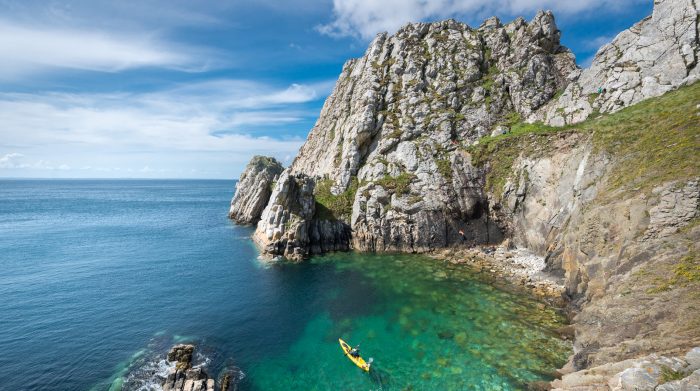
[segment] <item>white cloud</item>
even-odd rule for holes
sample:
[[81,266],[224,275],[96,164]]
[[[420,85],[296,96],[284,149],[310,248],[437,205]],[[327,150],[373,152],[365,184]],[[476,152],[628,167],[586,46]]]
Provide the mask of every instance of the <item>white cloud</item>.
[[20,78],[32,73],[60,69],[73,69],[106,72],[116,72],[134,68],[147,67],[158,67],[188,71],[201,71],[212,65],[216,54],[208,50],[163,42],[154,35],[143,32],[133,32],[129,34],[91,30],[81,30],[61,28],[51,28],[28,25],[20,25],[0,19],[0,79],[13,79]]
[[[197,176],[223,176],[206,171],[207,167],[220,167],[232,159],[247,159],[253,154],[270,154],[280,157],[295,155],[304,140],[298,128],[301,121],[312,121],[318,113],[305,104],[322,98],[330,87],[331,81],[308,85],[296,84],[281,88],[244,80],[220,80],[185,85],[149,93],[76,94],[58,93],[0,93],[0,149],[10,152],[0,158],[0,170],[45,170],[70,172],[78,176],[89,176],[88,172],[141,176],[154,176],[176,167],[197,170]],[[297,135],[287,132],[273,137],[257,134],[257,130],[281,125],[296,127]]]
[[639,3],[643,0],[583,0],[571,1],[549,0],[391,0],[333,0],[333,20],[329,23],[316,27],[320,33],[332,36],[352,36],[364,39],[370,39],[376,34],[383,31],[394,32],[405,23],[436,19],[442,19],[467,15],[472,19],[479,20],[493,15],[506,16],[515,16],[541,9],[551,9],[559,14],[569,15],[604,7],[610,10],[621,10],[633,3]]
[[582,42],[582,47],[587,50],[596,50],[600,48],[604,45],[611,42],[615,37],[606,35],[604,36],[599,36],[594,38],[588,39]]
[[28,163],[24,154],[16,153],[8,153],[1,157],[0,158],[0,169],[18,169],[22,170],[26,169],[39,170],[71,170],[70,166],[66,164],[54,165],[50,162],[42,159],[37,160],[32,163]]
[[0,157],[0,168],[16,168],[20,166],[19,160],[25,155],[18,153],[10,153]]

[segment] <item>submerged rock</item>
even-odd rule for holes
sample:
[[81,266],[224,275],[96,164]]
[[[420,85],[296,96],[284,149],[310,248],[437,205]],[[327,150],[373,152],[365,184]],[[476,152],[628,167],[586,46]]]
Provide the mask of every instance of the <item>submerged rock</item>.
[[275,182],[283,170],[282,165],[275,158],[260,156],[254,156],[246,167],[237,184],[235,193],[231,203],[229,214],[229,218],[240,224],[254,224],[258,222],[261,214],[268,202]]

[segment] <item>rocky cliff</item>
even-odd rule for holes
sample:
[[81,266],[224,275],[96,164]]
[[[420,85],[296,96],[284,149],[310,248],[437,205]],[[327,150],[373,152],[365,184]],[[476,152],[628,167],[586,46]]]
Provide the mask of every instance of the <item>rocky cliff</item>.
[[[362,58],[347,62],[311,133],[292,165],[279,177],[254,236],[265,253],[300,260],[314,253],[336,250],[427,252],[437,249],[500,242],[505,238],[546,258],[546,270],[563,277],[566,294],[577,313],[575,353],[570,366],[581,369],[654,352],[677,352],[700,344],[699,286],[700,192],[700,84],[692,82],[697,78],[698,6],[690,0],[655,1],[654,13],[600,49],[590,69],[578,70],[570,52],[559,43],[560,33],[550,12],[539,12],[530,23],[520,19],[504,25],[493,17],[476,29],[455,21],[409,24],[392,36],[379,34]],[[561,128],[534,123],[541,120],[553,125],[578,124]]]
[[689,84],[700,78],[698,34],[699,30],[698,5],[697,0],[655,0],[653,14],[619,34],[612,42],[601,47],[595,56],[590,67],[570,75],[572,81],[558,99],[552,101],[530,117],[530,121],[541,121],[557,126],[584,121],[590,114],[613,112],[648,98],[659,96],[683,84]]
[[269,201],[273,186],[275,182],[283,170],[283,166],[273,158],[258,156],[254,156],[249,163],[237,182],[235,194],[231,202],[229,217],[230,218],[240,224],[254,224],[258,222],[263,210]]
[[[286,255],[296,247],[295,259],[331,249],[424,252],[459,244],[497,243],[517,230],[502,221],[485,189],[486,170],[473,163],[469,151],[482,137],[538,129],[524,121],[543,120],[553,124],[581,121],[594,112],[611,112],[693,81],[697,75],[695,59],[698,51],[697,6],[688,0],[657,1],[652,15],[625,32],[600,50],[590,68],[582,71],[576,67],[572,53],[560,44],[560,33],[550,12],[539,12],[529,23],[520,18],[505,25],[493,17],[475,29],[455,21],[408,24],[392,36],[381,34],[373,41],[362,58],[347,61],[331,96],[327,99],[317,122],[289,170],[288,178],[308,178],[309,199],[280,198],[285,204],[270,203],[267,209],[278,217],[268,216],[258,228],[256,236],[270,255]],[[295,216],[300,225],[289,248],[290,221],[282,216]],[[275,193],[286,193],[288,184],[279,181]],[[310,204],[307,216],[294,213]],[[592,91],[599,89],[607,91],[599,95]]]
[[318,203],[314,194],[317,187],[316,182],[305,174],[292,174],[288,168],[281,175],[273,191],[268,204],[264,210],[253,237],[257,244],[262,248],[264,253],[282,256],[289,260],[298,261],[305,259],[312,253],[318,254],[331,251],[346,251],[350,249],[349,245],[351,235],[349,225],[342,220],[329,216],[329,212],[324,205]]
[[471,149],[473,160],[487,169],[485,180],[493,217],[518,246],[528,248],[546,257],[547,269],[564,277],[566,292],[578,313],[574,319],[576,334],[574,368],[578,369],[653,352],[674,352],[700,343],[700,312],[696,309],[700,299],[699,228],[700,208],[700,159],[697,153],[700,147],[700,84],[696,83],[658,98],[648,100],[614,114],[587,121],[569,129],[545,128],[536,133],[498,137],[486,140]]
[[[308,202],[307,194],[301,194],[296,206],[290,205],[288,196],[280,198],[285,202],[275,205],[275,196],[267,208],[280,219],[263,219],[256,234],[271,254],[288,255],[286,240],[271,246],[266,242],[286,237],[290,229],[297,229],[284,216],[298,216],[306,219],[304,226],[318,226],[316,238],[310,236],[310,229],[293,231],[294,240],[305,243],[306,251],[296,252],[307,254],[315,247],[347,248],[351,246],[359,250],[423,252],[464,241],[474,244],[501,241],[501,231],[490,220],[482,182],[483,173],[473,167],[462,148],[502,127],[530,115],[566,86],[566,76],[576,69],[573,55],[559,43],[560,34],[551,13],[540,12],[529,24],[520,18],[504,26],[494,17],[476,29],[455,21],[409,24],[394,35],[380,34],[371,44],[364,57],[346,63],[333,92],[326,102],[318,120],[289,170],[289,178],[307,177],[316,182],[313,190],[320,214],[310,210],[303,217],[293,211]],[[287,194],[287,183],[279,181],[274,193]],[[342,235],[330,241],[334,232]],[[353,235],[346,235],[349,226]]]

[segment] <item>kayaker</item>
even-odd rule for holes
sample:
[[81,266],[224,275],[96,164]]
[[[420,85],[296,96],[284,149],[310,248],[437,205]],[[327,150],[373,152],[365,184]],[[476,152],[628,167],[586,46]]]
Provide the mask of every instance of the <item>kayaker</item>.
[[358,345],[350,350],[349,354],[352,356],[357,358],[360,357],[359,346],[360,346],[358,343]]

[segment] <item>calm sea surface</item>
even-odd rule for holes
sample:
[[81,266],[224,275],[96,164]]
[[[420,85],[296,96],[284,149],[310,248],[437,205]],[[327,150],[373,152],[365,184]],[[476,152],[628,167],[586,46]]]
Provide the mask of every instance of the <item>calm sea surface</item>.
[[[551,379],[552,370],[564,363],[571,349],[552,332],[564,322],[561,315],[526,297],[497,290],[471,271],[418,256],[339,254],[315,258],[301,265],[263,264],[249,238],[252,228],[235,226],[225,217],[234,186],[232,181],[118,180],[0,180],[0,390],[65,390],[152,389],[164,367],[161,358],[175,342],[195,342],[198,346],[197,361],[205,364],[210,374],[217,375],[226,370],[239,371],[241,390],[461,390],[472,389],[495,390],[523,389],[529,381]],[[340,337],[360,346],[364,356],[374,358],[374,371],[366,375],[343,356],[336,340]]]

